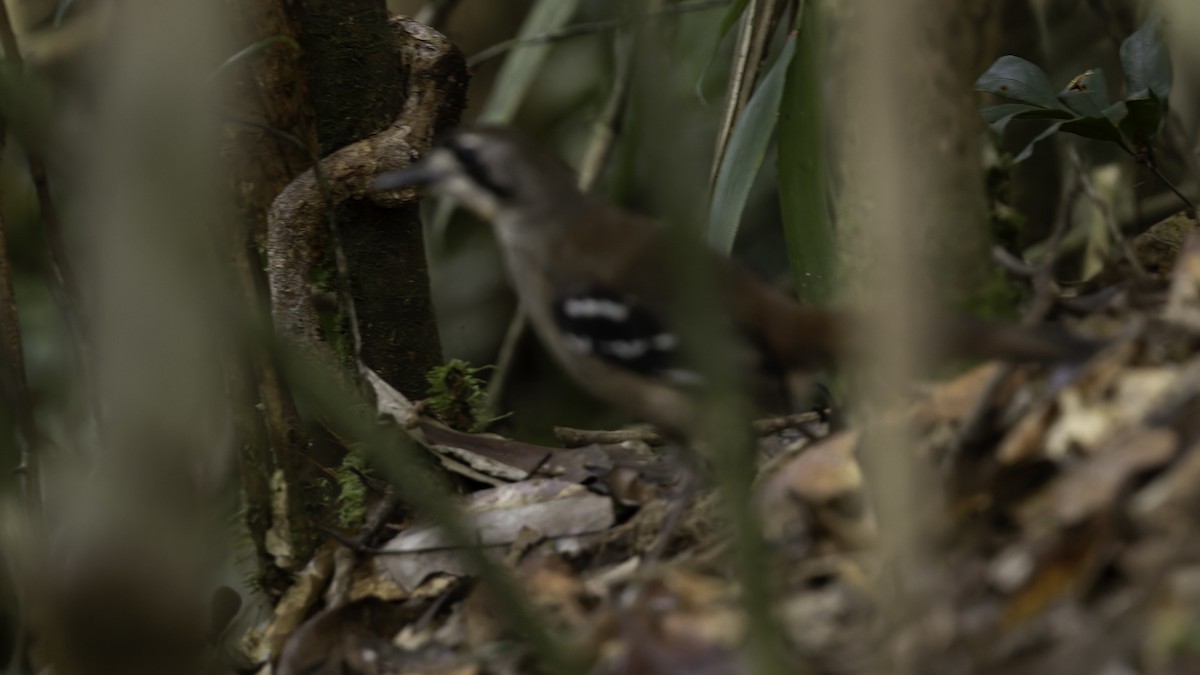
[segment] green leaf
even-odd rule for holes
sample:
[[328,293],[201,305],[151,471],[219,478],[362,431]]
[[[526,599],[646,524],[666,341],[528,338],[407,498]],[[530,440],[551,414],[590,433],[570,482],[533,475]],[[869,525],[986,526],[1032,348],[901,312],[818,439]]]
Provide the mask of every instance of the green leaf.
[[733,130],[724,159],[719,168],[713,191],[707,240],[717,250],[728,254],[732,249],[744,207],[755,178],[765,156],[778,115],[788,68],[795,52],[796,40],[795,35],[789,35],[779,56],[751,97]]
[[1013,160],[1018,163],[1032,156],[1035,146],[1040,142],[1052,136],[1059,131],[1089,138],[1111,142],[1121,145],[1125,145],[1120,130],[1107,118],[1076,117],[1069,120],[1059,121],[1052,124],[1031,141],[1025,147]]
[[1036,137],[1028,143],[1024,149],[1018,154],[1014,160],[1015,164],[1021,162],[1032,156],[1035,146],[1040,142],[1050,137],[1060,129],[1064,122],[1056,122],[1048,127]]
[[1022,58],[1010,55],[1006,55],[997,60],[975,83],[975,90],[993,94],[1012,100],[1024,102],[1048,109],[1058,108],[1063,110],[1064,106],[1059,100],[1047,76],[1040,67]]
[[823,147],[825,131],[822,112],[820,67],[821,39],[819,2],[808,2],[805,9],[797,51],[788,70],[780,110],[777,163],[780,208],[789,261],[798,295],[803,301],[818,307],[832,302],[837,259],[836,240],[827,205],[827,184],[824,169]]
[[[479,117],[479,122],[503,124],[512,120],[552,47],[548,44],[521,47],[509,53],[499,71],[489,97],[485,103]],[[537,0],[528,13],[517,36],[517,40],[527,40],[539,35],[556,31],[564,26],[576,11],[580,0]]]
[[1165,102],[1158,98],[1152,90],[1147,90],[1145,98],[1129,98],[1124,102],[1128,114],[1121,120],[1120,127],[1127,137],[1139,144],[1146,144],[1152,142],[1162,128],[1167,112]]
[[1008,124],[1014,119],[1049,119],[1064,120],[1073,118],[1071,111],[1056,109],[1047,109],[1029,104],[1017,103],[1000,104],[984,108],[981,112],[983,118],[997,134],[1003,134]]
[[1106,117],[1095,118],[1091,117],[1081,117],[1061,123],[1060,131],[1088,138],[1121,144],[1124,142],[1120,130]]
[[1120,56],[1129,98],[1136,99],[1148,98],[1147,92],[1152,92],[1165,105],[1168,100],[1173,76],[1173,71],[1169,53],[1162,35],[1162,17],[1153,11],[1139,29],[1122,43],[1120,50]]
[[990,124],[997,133],[1002,133],[1012,119],[1069,119],[1073,117],[1072,113],[1066,110],[1054,109],[1048,109],[1028,104],[1016,103],[989,106],[980,111],[984,121]]
[[985,107],[981,111],[981,116],[987,124],[994,124],[1000,122],[1005,122],[1023,113],[1065,115],[1062,111],[1049,111],[1041,107],[1023,103],[1004,103]]
[[1120,126],[1121,122],[1128,114],[1128,109],[1127,104],[1123,101],[1118,101],[1108,106],[1104,111],[1105,117],[1109,119],[1114,125]]

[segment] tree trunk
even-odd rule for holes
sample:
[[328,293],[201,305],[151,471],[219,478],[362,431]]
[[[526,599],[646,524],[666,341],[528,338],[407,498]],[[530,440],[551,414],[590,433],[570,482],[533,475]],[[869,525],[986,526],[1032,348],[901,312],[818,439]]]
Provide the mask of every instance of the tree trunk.
[[[422,228],[416,204],[388,209],[364,199],[344,202],[336,212],[351,277],[351,284],[361,333],[363,361],[404,394],[413,398],[423,398],[426,390],[425,372],[442,362],[440,341],[430,291]],[[378,0],[304,0],[302,44],[312,66],[309,79],[317,121],[321,155],[384,130],[402,110],[409,81],[383,3]],[[332,269],[331,257],[325,263]]]
[[[259,250],[265,245],[266,215],[275,196],[297,175],[312,165],[309,149],[316,146],[315,116],[309,101],[307,64],[296,42],[300,30],[298,0],[265,0],[261,2],[224,1],[235,44],[241,49],[258,44],[266,47],[231,65],[223,74],[235,120],[226,124],[223,153],[232,168],[229,185],[237,211],[237,224],[231,256],[243,302],[237,317],[253,326],[265,321],[266,282]],[[273,528],[291,533],[291,548],[299,553],[307,549],[312,537],[298,492],[293,490],[287,504],[288,522],[281,528],[272,514],[272,475],[282,485],[301,486],[299,459],[305,445],[305,435],[289,391],[285,388],[272,355],[264,344],[249,344],[239,355],[239,362],[226,364],[240,449],[239,474],[245,502],[245,522],[258,553],[261,584],[269,593],[283,590],[291,582],[267,547],[267,532]]]

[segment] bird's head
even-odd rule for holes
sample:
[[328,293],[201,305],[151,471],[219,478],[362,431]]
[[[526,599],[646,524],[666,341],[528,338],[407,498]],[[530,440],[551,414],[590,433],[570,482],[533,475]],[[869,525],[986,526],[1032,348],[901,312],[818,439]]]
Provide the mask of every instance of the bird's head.
[[556,159],[540,153],[515,133],[507,129],[488,126],[464,127],[444,138],[417,163],[407,169],[381,174],[375,178],[373,186],[378,190],[391,190],[415,186],[428,186],[433,192],[456,200],[485,220],[495,221],[512,212],[538,210],[548,203],[571,198],[578,193],[568,169]]

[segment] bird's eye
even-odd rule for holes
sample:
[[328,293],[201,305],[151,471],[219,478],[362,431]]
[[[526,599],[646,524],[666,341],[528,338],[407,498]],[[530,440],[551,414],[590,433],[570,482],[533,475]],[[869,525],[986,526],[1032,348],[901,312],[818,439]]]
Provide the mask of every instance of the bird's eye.
[[453,152],[465,174],[480,187],[501,199],[506,199],[512,196],[512,190],[499,182],[498,177],[491,174],[486,162],[482,159],[480,150],[477,146],[467,145],[457,140],[451,140],[445,146]]

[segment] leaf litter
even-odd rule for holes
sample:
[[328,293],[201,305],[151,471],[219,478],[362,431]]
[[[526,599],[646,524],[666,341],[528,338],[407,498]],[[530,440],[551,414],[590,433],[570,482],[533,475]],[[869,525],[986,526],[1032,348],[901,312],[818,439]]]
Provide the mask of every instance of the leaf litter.
[[[784,422],[760,424],[763,453],[754,492],[769,549],[774,608],[788,659],[811,672],[1046,673],[1200,673],[1200,272],[1200,241],[1193,218],[1172,216],[1169,237],[1154,229],[1132,244],[1147,271],[1168,292],[1136,297],[1120,274],[1105,276],[1116,288],[1074,325],[1079,332],[1104,325],[1109,346],[1072,369],[983,363],[946,381],[922,385],[904,411],[918,432],[914,461],[928,464],[936,484],[920,486],[943,511],[935,520],[925,568],[916,570],[917,603],[895,606],[893,566],[878,553],[879,530],[866,487],[873,478],[858,460],[859,429],[837,429],[801,415],[803,433]],[[459,500],[479,546],[513,572],[529,602],[596,673],[750,673],[747,619],[729,557],[735,554],[717,501],[707,489],[687,489],[679,461],[646,445],[662,439],[639,430],[615,433],[569,430],[571,448],[551,448],[444,428],[389,400],[381,381],[374,381],[382,415],[424,431],[431,452],[477,487]],[[357,551],[346,597],[333,601],[321,595],[335,581],[331,542],[308,564],[270,617],[244,637],[243,657],[262,673],[523,673],[543,670],[473,570],[436,524],[396,517],[377,546]]]

